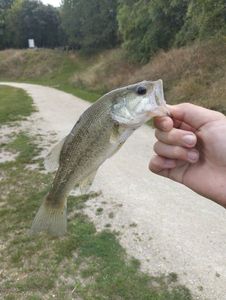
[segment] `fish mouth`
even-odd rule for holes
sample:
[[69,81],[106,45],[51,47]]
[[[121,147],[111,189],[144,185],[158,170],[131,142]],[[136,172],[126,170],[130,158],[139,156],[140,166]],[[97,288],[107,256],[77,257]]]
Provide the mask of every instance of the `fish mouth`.
[[149,115],[150,114],[152,116],[170,116],[170,112],[166,104],[166,102],[164,98],[163,85],[163,83],[161,79],[160,79],[154,82],[154,88],[152,92],[148,95],[148,105],[147,110]]
[[170,117],[171,115],[169,110],[166,105],[162,105],[164,106],[159,106],[155,108],[148,112],[148,114],[152,117],[158,116],[160,117],[164,116],[168,116]]

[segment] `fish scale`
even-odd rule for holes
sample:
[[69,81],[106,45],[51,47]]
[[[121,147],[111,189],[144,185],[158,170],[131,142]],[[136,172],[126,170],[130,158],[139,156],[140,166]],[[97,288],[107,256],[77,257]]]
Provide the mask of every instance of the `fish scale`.
[[[46,166],[51,165],[53,169],[58,168],[52,185],[39,210],[36,215],[31,228],[31,235],[41,231],[45,231],[54,236],[60,236],[66,233],[66,217],[67,197],[74,186],[79,185],[82,191],[88,189],[91,185],[97,171],[101,164],[119,150],[122,145],[133,132],[153,116],[161,116],[169,114],[163,97],[162,80],[156,81],[145,81],[114,90],[102,97],[85,111],[81,116],[66,138],[53,148],[46,160]],[[138,93],[142,90],[142,94]]]

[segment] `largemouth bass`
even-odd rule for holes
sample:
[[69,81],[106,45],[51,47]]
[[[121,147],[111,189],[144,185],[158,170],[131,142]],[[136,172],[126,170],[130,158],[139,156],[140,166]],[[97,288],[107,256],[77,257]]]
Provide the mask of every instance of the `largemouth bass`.
[[103,162],[117,152],[130,135],[139,127],[154,116],[163,116],[169,114],[164,99],[162,81],[145,81],[114,90],[104,95],[84,112],[71,131],[57,146],[55,146],[46,159],[46,166],[51,171],[57,170],[52,186],[49,192],[36,215],[31,228],[31,235],[41,231],[45,231],[54,236],[60,236],[65,234],[67,225],[66,216],[67,198],[71,190],[78,184],[82,192],[88,191],[98,169]]

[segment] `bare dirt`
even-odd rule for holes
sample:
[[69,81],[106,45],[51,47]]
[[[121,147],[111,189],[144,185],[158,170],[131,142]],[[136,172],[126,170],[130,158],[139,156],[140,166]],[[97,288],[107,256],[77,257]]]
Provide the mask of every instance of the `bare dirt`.
[[[118,232],[120,241],[127,252],[140,260],[142,269],[151,274],[176,272],[179,276],[179,281],[187,286],[194,294],[194,299],[226,300],[226,210],[212,202],[196,194],[187,188],[181,185],[151,173],[148,169],[148,163],[153,152],[152,148],[155,140],[153,129],[147,126],[143,126],[133,134],[119,152],[112,158],[106,161],[99,171],[92,186],[92,190],[102,192],[101,196],[88,202],[85,211],[95,223],[98,230],[108,227]],[[41,134],[45,149],[43,156],[50,149],[53,142],[62,138],[69,132],[80,115],[90,104],[76,97],[52,88],[29,84],[15,83],[6,83],[9,85],[25,89],[33,99],[38,111],[32,115],[30,129],[30,133]]]

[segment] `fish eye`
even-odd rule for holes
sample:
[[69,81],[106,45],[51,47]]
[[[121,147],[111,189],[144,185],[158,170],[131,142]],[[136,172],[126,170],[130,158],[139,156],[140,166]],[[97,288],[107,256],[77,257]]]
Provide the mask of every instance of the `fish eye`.
[[146,87],[142,86],[138,86],[137,90],[136,91],[138,95],[145,95],[147,91]]

